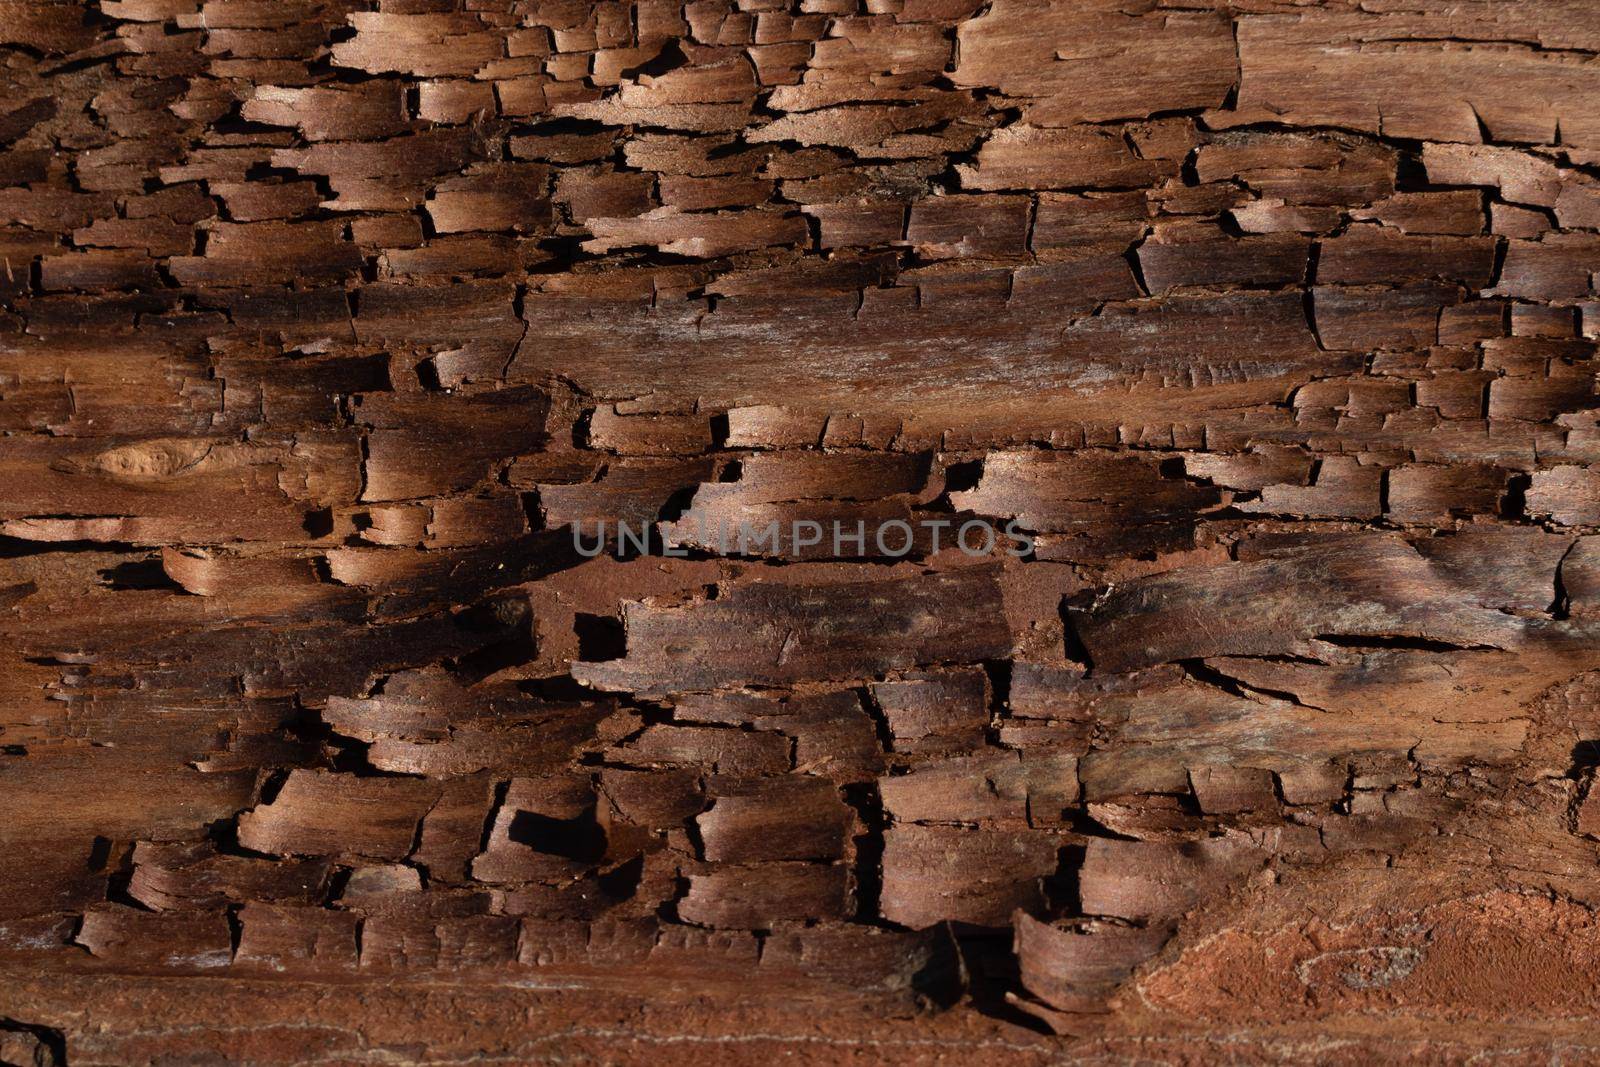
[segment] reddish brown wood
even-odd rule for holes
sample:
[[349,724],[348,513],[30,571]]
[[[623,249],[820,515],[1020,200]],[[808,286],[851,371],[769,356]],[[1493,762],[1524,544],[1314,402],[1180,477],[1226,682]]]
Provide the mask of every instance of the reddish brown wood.
[[1594,367],[1600,315],[1600,13],[1588,1],[1091,0],[0,0],[0,1062],[36,1065],[239,1063],[1579,1062],[1596,1058],[1600,946],[1600,412]]

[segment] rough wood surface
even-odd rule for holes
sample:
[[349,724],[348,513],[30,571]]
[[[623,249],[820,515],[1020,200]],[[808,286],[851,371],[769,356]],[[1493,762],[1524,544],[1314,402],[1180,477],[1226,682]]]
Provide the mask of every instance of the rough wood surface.
[[0,1062],[31,1065],[255,1063],[1584,1063],[1600,1053],[1600,394],[1600,8],[1571,0],[0,0]]

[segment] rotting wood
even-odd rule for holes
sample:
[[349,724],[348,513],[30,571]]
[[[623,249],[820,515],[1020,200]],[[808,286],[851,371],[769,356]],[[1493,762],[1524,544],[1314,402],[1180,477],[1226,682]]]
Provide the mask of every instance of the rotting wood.
[[0,0],[0,1063],[627,1061],[1340,1062],[1597,1059],[1600,862],[1600,12],[1585,1],[870,0]]

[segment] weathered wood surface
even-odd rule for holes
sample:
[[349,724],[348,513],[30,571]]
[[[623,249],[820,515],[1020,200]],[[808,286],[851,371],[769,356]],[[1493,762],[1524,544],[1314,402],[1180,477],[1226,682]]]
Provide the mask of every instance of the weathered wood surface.
[[[0,1062],[19,1064],[609,1062],[1578,1062],[1600,1057],[1600,395],[1600,11],[1585,0],[1356,2],[1160,0],[0,0]],[[730,546],[708,528],[862,524],[860,552],[794,537]],[[653,525],[646,548],[586,558],[572,529]],[[975,520],[1020,532],[974,557],[949,538]],[[875,545],[897,523],[916,527],[908,555]]]

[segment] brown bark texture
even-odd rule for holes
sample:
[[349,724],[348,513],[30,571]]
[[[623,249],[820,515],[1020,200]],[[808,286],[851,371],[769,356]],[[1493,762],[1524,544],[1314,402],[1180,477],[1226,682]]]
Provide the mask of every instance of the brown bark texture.
[[1571,0],[0,0],[0,1062],[8,1064],[918,1063],[1573,1063],[1600,1056],[1600,396],[1600,7]]

